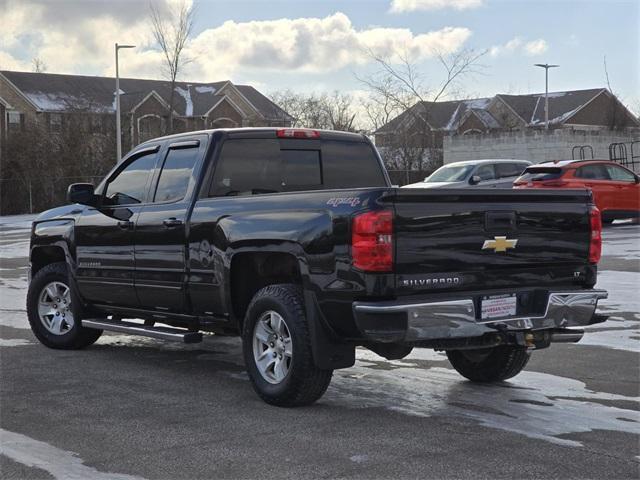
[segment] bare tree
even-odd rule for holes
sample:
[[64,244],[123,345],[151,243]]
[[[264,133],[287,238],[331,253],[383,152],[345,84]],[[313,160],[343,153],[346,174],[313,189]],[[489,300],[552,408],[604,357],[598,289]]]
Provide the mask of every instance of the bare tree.
[[184,48],[193,31],[194,15],[194,8],[183,0],[177,6],[161,13],[155,4],[150,4],[150,15],[153,32],[156,41],[162,51],[164,57],[163,74],[170,82],[170,89],[168,111],[168,120],[165,126],[165,133],[173,133],[173,117],[175,94],[175,86],[176,80],[185,66],[192,60],[183,55]]
[[300,127],[349,131],[357,131],[356,118],[356,112],[353,97],[336,91],[330,94],[326,93],[312,93],[308,94],[298,93],[288,90],[273,92],[270,96],[272,101],[278,105],[286,112],[294,118],[293,126]]
[[32,60],[32,68],[33,72],[38,73],[42,73],[46,72],[47,68],[48,68],[44,61],[40,58],[35,56]]
[[442,152],[438,146],[442,132],[436,132],[431,126],[431,105],[435,102],[460,93],[461,81],[466,77],[480,71],[479,60],[487,51],[464,50],[448,55],[438,54],[437,59],[444,73],[442,81],[436,85],[427,85],[414,59],[406,53],[396,55],[397,61],[387,56],[381,56],[369,50],[368,55],[379,67],[378,72],[365,78],[357,77],[371,93],[371,98],[364,106],[371,126],[377,130],[386,125],[391,129],[386,135],[379,135],[384,139],[381,143],[383,157],[390,168],[400,168],[407,171],[416,169],[435,168],[442,162]]

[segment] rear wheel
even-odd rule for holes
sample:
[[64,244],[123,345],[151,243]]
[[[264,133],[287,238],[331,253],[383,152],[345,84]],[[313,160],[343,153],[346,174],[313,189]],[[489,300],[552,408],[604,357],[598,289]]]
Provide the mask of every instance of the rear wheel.
[[491,348],[472,350],[452,350],[446,352],[449,360],[454,369],[463,376],[472,381],[485,383],[502,381],[516,376],[526,365],[530,357],[530,353],[526,348],[517,346],[500,346]]
[[102,330],[89,329],[82,327],[81,322],[83,312],[82,307],[73,292],[69,281],[66,263],[58,262],[46,266],[37,272],[30,283],[27,296],[27,308],[28,318],[32,331],[39,341],[48,347],[58,349],[80,349],[92,344],[101,336]]
[[293,407],[311,404],[322,396],[330,383],[333,371],[318,369],[314,363],[308,326],[302,296],[298,286],[287,284],[266,286],[255,294],[247,310],[243,330],[243,347],[244,359],[253,388],[264,401],[273,405],[285,407]]

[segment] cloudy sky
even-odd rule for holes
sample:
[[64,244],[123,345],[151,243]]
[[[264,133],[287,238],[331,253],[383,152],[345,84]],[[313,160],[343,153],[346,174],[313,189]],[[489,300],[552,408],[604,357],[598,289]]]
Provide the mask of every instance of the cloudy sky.
[[[466,96],[488,96],[497,93],[527,93],[544,91],[544,74],[532,63],[557,63],[562,66],[551,73],[551,90],[590,88],[606,86],[603,62],[605,55],[611,86],[630,107],[640,111],[639,48],[640,3],[636,0],[565,1],[473,0],[290,0],[194,0],[196,15],[195,29],[186,51],[192,60],[180,79],[188,81],[214,81],[230,79],[237,83],[250,83],[266,92],[286,88],[303,91],[338,90],[359,93],[363,88],[355,76],[366,76],[377,68],[363,52],[370,50],[385,56],[397,51],[409,51],[414,56],[426,83],[435,85],[443,72],[434,58],[436,52],[453,53],[465,48],[488,51],[482,60],[483,71],[462,86]],[[149,2],[133,0],[0,0],[0,69],[31,71],[33,57],[43,60],[49,72],[113,76],[113,42],[136,44],[137,49],[121,52],[121,76],[161,78],[161,56],[154,44],[149,23]],[[177,0],[153,0],[160,8]]]

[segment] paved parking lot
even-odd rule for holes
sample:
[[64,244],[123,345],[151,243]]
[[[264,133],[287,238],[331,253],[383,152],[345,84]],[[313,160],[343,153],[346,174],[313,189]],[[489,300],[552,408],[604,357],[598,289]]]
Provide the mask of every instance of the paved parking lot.
[[611,316],[608,322],[593,327],[578,345],[558,345],[535,353],[525,372],[510,381],[494,386],[473,385],[456,374],[442,354],[419,349],[403,360],[389,362],[368,351],[360,350],[355,368],[337,371],[326,395],[314,406],[290,410],[266,406],[253,392],[244,371],[238,339],[207,336],[203,344],[185,345],[105,333],[94,346],[82,351],[54,351],[39,345],[28,328],[25,311],[29,217],[0,218],[0,477],[5,478],[95,478],[99,479],[166,478],[387,478],[391,477],[594,478],[639,478],[640,469],[640,226],[616,225],[607,229],[598,286],[609,290],[610,298],[599,309]]

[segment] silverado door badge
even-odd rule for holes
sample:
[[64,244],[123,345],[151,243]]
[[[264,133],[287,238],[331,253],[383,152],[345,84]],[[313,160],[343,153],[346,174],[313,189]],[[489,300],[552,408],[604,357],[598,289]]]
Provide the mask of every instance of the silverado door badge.
[[510,248],[515,248],[517,244],[518,240],[516,239],[509,239],[505,236],[495,236],[493,240],[485,240],[482,249],[492,249],[496,252],[506,252]]

